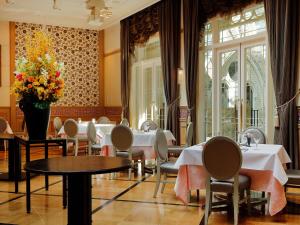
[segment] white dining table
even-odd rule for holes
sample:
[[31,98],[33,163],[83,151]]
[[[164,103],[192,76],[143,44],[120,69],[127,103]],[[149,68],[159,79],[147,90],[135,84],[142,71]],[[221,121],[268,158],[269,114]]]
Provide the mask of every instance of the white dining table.
[[[110,133],[111,131],[115,126],[114,124],[95,124],[95,126],[97,134],[101,134]],[[78,127],[78,135],[76,135],[80,138],[87,138],[87,132],[88,122],[79,122],[81,123],[77,123]],[[64,127],[63,125],[58,133],[58,135],[65,135]]]
[[[151,159],[155,158],[155,154],[153,146],[155,142],[155,137],[156,133],[155,129],[148,132],[132,129],[133,135],[133,142],[132,147],[135,148],[140,149],[144,151],[145,157],[147,159]],[[112,146],[111,137],[111,133],[109,132],[103,133],[105,132],[99,131],[96,133],[101,137],[100,140],[100,144],[102,148]],[[166,137],[168,145],[172,145],[172,141],[176,140],[171,131],[167,130],[163,130]]]
[[[285,149],[282,145],[264,144],[259,144],[256,148],[255,144],[250,147],[241,147],[243,159],[242,165],[240,173],[249,176],[251,179],[251,190],[264,191],[270,194],[269,211],[270,215],[273,215],[282,210],[286,203],[286,200],[284,190],[284,185],[288,179],[284,169],[284,165],[291,162],[291,160]],[[179,169],[178,175],[174,189],[178,198],[187,204],[187,196],[189,191],[195,189],[201,189],[205,188],[206,172],[203,166],[202,157],[202,152],[204,143],[189,147],[183,150],[180,156],[175,163],[175,167]]]

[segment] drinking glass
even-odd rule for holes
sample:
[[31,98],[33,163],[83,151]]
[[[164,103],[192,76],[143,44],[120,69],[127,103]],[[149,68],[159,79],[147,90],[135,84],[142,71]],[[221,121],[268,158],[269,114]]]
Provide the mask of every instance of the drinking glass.
[[258,149],[258,144],[260,141],[260,137],[256,136],[253,138],[256,145],[256,149]]

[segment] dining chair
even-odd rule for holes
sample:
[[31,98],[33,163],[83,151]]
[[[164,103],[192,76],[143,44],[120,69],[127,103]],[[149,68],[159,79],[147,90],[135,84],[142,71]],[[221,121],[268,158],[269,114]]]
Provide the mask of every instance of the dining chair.
[[153,121],[151,120],[147,120],[145,121],[141,124],[140,129],[141,130],[145,131],[154,130],[158,129],[158,125]]
[[78,140],[77,136],[78,132],[78,126],[77,122],[73,119],[67,119],[64,123],[64,129],[65,133],[67,136],[67,142],[70,142],[74,144],[74,153],[76,157],[78,154]]
[[97,121],[98,124],[110,124],[110,122],[111,122],[109,118],[105,116],[102,116],[98,118]]
[[186,135],[185,139],[186,139],[185,145],[183,146],[169,146],[168,148],[168,152],[169,156],[179,157],[179,156],[184,148],[190,147],[192,145],[193,131],[193,123],[191,122],[189,122],[187,126]]
[[121,120],[120,125],[123,125],[129,127],[129,123],[127,119],[125,118]]
[[[0,117],[0,134],[5,133],[8,127],[8,123],[7,123],[6,119],[5,119],[2,117]],[[4,147],[5,157],[6,159],[7,151],[7,142],[5,139],[3,142]]]
[[62,126],[62,121],[60,117],[55,117],[53,120],[53,124],[55,132],[55,137],[57,137],[60,130]]
[[297,170],[289,169],[287,170],[286,171],[286,172],[288,179],[287,183],[284,185],[287,187],[291,187],[300,188],[300,170]]
[[250,178],[243,175],[238,175],[242,164],[242,155],[241,151],[239,147],[234,141],[229,138],[221,136],[217,136],[209,140],[204,146],[202,153],[202,159],[203,165],[207,173],[206,188],[205,218],[205,225],[208,224],[208,217],[211,210],[212,200],[212,192],[221,192],[229,194],[233,194],[234,221],[234,225],[238,225],[239,205],[239,193],[243,194],[246,190],[248,210],[248,213],[250,213]]
[[87,128],[88,145],[88,154],[90,155],[97,150],[100,152],[101,150],[102,149],[100,144],[98,143],[97,136],[96,128],[93,122],[89,122]]
[[[169,181],[167,180],[168,174],[178,175],[178,170],[175,166],[175,162],[168,161],[168,150],[167,141],[164,133],[163,130],[159,129],[156,132],[156,137],[155,141],[154,148],[156,155],[157,170],[156,177],[156,184],[153,197],[156,198],[160,185],[161,182],[163,185],[161,189],[161,193],[163,193],[165,186],[166,183],[175,183],[175,181]],[[164,175],[163,180],[161,180],[161,175]]]
[[[300,188],[300,170],[292,169],[287,169],[286,172],[288,179],[284,187],[285,187],[285,193],[287,193],[287,189],[290,188]],[[285,209],[289,214],[299,214],[300,206],[300,204],[296,202],[288,200],[287,203],[287,205]]]
[[[116,125],[112,130],[111,135],[111,139],[113,146],[115,154],[118,157],[127,158],[131,161],[133,160],[135,165],[138,160],[141,160],[142,164],[142,172],[144,171],[145,161],[144,151],[142,150],[136,149],[132,149],[133,138],[133,134],[131,130],[131,129],[126,126],[122,125]],[[128,178],[131,179],[132,166],[129,170]]]
[[[258,144],[266,144],[266,137],[263,131],[260,129],[256,127],[249,127],[247,128],[242,132],[242,136],[246,135],[247,133],[253,135],[251,136],[255,136],[259,138],[259,140]],[[251,143],[255,143],[254,138],[251,138]],[[242,140],[239,141],[242,142]]]

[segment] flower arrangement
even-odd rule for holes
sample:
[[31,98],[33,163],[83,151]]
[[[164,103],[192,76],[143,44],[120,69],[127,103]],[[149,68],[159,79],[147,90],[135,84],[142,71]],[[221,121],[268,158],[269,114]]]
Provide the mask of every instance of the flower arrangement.
[[12,90],[16,97],[19,104],[26,102],[32,103],[35,108],[44,109],[49,108],[50,104],[56,101],[63,96],[64,82],[63,78],[64,70],[64,64],[56,61],[51,38],[41,31],[37,31],[31,36],[26,36],[26,56],[16,60],[15,80],[13,84]]

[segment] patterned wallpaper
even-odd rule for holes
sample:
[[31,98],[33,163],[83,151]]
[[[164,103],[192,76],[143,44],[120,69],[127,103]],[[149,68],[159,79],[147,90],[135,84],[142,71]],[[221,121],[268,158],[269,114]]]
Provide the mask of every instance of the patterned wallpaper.
[[[64,97],[58,101],[55,105],[60,106],[99,106],[99,61],[99,35],[98,31],[62,27],[52,26],[47,26],[44,28],[52,38],[54,47],[56,52],[57,60],[64,62],[66,71],[64,78],[65,82]],[[25,39],[26,35],[31,34],[36,30],[42,29],[42,25],[23,23],[16,23],[16,58],[22,57],[25,53]]]

